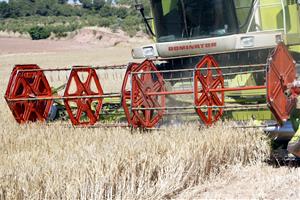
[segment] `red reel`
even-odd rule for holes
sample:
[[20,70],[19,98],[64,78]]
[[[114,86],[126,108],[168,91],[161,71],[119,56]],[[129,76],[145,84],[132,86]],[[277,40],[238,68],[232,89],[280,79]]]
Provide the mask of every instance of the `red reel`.
[[281,42],[274,51],[272,55],[269,59],[269,63],[267,73],[267,99],[269,107],[277,121],[281,124],[289,119],[290,114],[296,103],[296,98],[289,98],[285,93],[288,88],[289,84],[292,84],[296,78],[296,63],[293,59],[285,45]]
[[131,84],[131,72],[134,72],[136,68],[140,65],[136,63],[131,63],[128,67],[127,69],[124,77],[121,91],[122,97],[121,102],[122,100],[122,106],[124,110],[125,114],[128,124],[135,125],[133,124],[137,124],[135,115],[134,114],[131,110],[130,106],[129,106],[131,98],[131,92],[130,88]]
[[[207,125],[211,125],[217,121],[221,118],[223,114],[223,110],[222,106],[224,106],[225,99],[224,91],[213,91],[213,89],[217,89],[224,88],[224,80],[221,69],[219,69],[218,64],[212,56],[207,55],[197,64],[194,75],[194,102],[196,107],[196,111],[199,116],[203,122],[203,123]],[[202,73],[206,70],[206,74]]]
[[[103,95],[103,91],[98,77],[94,68],[88,67],[73,67],[70,73],[69,79],[64,93],[64,103],[69,116],[73,125],[79,125],[86,126],[95,124],[99,118],[102,107],[103,98],[98,97]],[[93,104],[95,105],[95,109],[93,109]],[[96,95],[97,97],[91,98]]]
[[[162,76],[157,69],[152,61],[146,60],[138,66],[135,64],[130,71],[132,80],[132,86],[131,101],[132,111],[131,115],[127,115],[127,119],[130,124],[134,127],[151,128],[155,127],[163,116],[165,111],[166,101],[165,95],[150,95],[150,93],[161,92],[165,91],[164,81]],[[126,98],[129,98],[128,94]]]
[[[23,123],[39,121],[45,121],[47,118],[51,108],[53,101],[51,100],[38,100],[34,101],[29,99],[35,98],[48,98],[52,96],[52,92],[46,77],[42,71],[41,71],[39,66],[32,64],[34,65],[16,65],[13,70],[11,74],[7,89],[5,94],[5,98],[15,118],[18,123]],[[18,101],[18,99],[23,99],[22,100]],[[28,101],[24,100],[24,99],[28,99]]]

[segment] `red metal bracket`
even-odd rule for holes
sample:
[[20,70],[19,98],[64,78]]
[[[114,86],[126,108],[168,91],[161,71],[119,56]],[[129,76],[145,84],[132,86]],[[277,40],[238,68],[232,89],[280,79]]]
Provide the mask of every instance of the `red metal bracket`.
[[[88,67],[73,67],[70,73],[69,79],[64,93],[64,102],[65,106],[70,118],[73,125],[79,125],[86,126],[95,124],[99,118],[102,107],[103,98],[100,96],[104,94],[98,77],[94,68]],[[93,109],[93,105],[95,105],[95,109]],[[95,99],[91,97],[96,96]]]
[[130,121],[132,126],[134,127],[151,128],[155,127],[163,116],[165,111],[166,99],[165,95],[150,95],[151,92],[164,92],[165,90],[164,81],[162,76],[157,69],[152,61],[146,60],[133,70],[132,74],[131,72],[132,78],[132,87],[131,100],[133,116],[134,120]]
[[[45,121],[47,118],[53,102],[52,100],[45,100],[33,101],[29,100],[27,101],[23,99],[35,98],[39,97],[46,98],[52,96],[52,92],[46,77],[43,72],[39,70],[41,68],[38,66],[33,64],[31,65],[16,65],[13,70],[10,77],[8,86],[5,94],[5,98],[11,111],[12,111],[14,117],[18,123],[24,123],[38,121]],[[22,99],[24,100],[17,100]]]
[[[221,91],[211,91],[217,89],[224,89],[224,80],[221,69],[218,68],[218,64],[212,56],[207,55],[197,64],[194,75],[194,102],[196,107],[196,111],[199,116],[203,122],[207,125],[211,125],[222,117],[223,113],[224,99],[224,91],[220,90]],[[206,74],[203,73],[205,70]]]
[[267,97],[268,105],[274,116],[277,120],[281,124],[289,119],[290,113],[295,105],[296,101],[295,96],[290,97],[286,96],[285,92],[288,88],[289,85],[293,83],[296,78],[296,63],[293,59],[285,45],[281,42],[274,51],[269,59],[267,74]]

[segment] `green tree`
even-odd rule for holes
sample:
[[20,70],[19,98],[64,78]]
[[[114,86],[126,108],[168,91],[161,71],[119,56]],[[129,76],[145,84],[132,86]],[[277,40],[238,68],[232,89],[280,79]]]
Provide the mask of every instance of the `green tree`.
[[100,10],[105,4],[105,0],[93,0],[93,8],[96,10]]
[[6,18],[10,16],[11,15],[9,5],[5,2],[0,2],[0,18]]
[[83,8],[88,9],[92,9],[93,5],[93,0],[79,0],[79,1],[82,5]]
[[124,19],[128,16],[129,12],[128,14],[128,9],[123,7],[119,7],[121,8],[115,8],[113,14],[117,16],[119,18]]
[[55,6],[57,3],[57,1],[55,0],[36,0],[35,4],[36,10],[36,14],[39,15],[44,16],[48,16],[55,15]]
[[37,26],[32,28],[28,31],[33,41],[34,40],[46,39],[50,36],[51,32],[50,33],[49,29],[46,28],[41,26]]
[[130,35],[131,37],[135,35],[137,31],[141,30],[140,29],[140,26],[141,22],[139,18],[135,16],[129,16],[125,18],[121,24],[122,29]]
[[9,6],[10,17],[21,17],[34,15],[35,11],[34,7],[32,2],[28,0],[10,0],[8,4]]
[[106,5],[105,4],[99,12],[100,16],[103,17],[108,17],[113,15],[112,8],[111,6]]
[[[137,0],[138,3],[143,4],[145,10],[145,14],[148,15],[150,14],[150,1],[148,0]],[[134,0],[116,0],[117,5],[118,4],[131,6],[133,8],[135,4],[136,1]]]
[[69,1],[67,0],[58,0],[58,3],[61,4],[65,4]]

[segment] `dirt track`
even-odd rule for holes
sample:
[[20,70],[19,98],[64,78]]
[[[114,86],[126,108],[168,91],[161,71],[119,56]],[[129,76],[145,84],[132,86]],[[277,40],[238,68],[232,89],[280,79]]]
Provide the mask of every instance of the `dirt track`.
[[[95,65],[118,64],[126,63],[131,60],[130,47],[122,47],[100,48],[95,45],[90,45],[74,44],[73,42],[65,41],[56,42],[50,41],[33,41],[22,39],[0,38],[0,76],[1,74],[0,86],[1,96],[3,96],[6,87],[10,72],[14,64],[21,63],[36,63],[43,67],[59,67],[75,65]],[[269,198],[273,199],[280,198],[287,198],[300,199],[299,181],[300,179],[300,169],[289,169],[286,167],[278,168],[274,168],[270,166],[250,166],[246,168],[239,166],[235,166],[221,177],[216,177],[213,182],[211,181],[182,193],[178,198],[232,198]],[[0,118],[7,122],[15,123],[2,97],[0,103],[1,113]],[[0,123],[3,126],[7,126],[7,124]]]
[[69,49],[73,50],[76,49],[80,49],[80,45],[75,44],[69,41],[54,41],[48,40],[32,41],[27,39],[17,38],[0,38],[0,53],[1,55],[6,54],[27,53],[35,53],[50,52],[65,51]]

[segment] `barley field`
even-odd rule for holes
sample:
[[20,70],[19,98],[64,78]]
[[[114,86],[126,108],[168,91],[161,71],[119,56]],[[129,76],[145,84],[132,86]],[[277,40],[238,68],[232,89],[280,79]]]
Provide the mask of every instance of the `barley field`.
[[[0,101],[0,200],[13,199],[208,199],[224,199],[231,198],[242,199],[264,198],[271,199],[300,199],[299,181],[300,177],[300,170],[296,168],[270,166],[265,162],[270,155],[269,142],[261,131],[253,129],[246,130],[229,128],[231,123],[219,124],[209,129],[199,129],[196,124],[189,124],[169,127],[166,129],[147,132],[132,131],[125,128],[73,128],[59,122],[50,124],[36,124],[18,125],[14,120],[3,97]],[[0,93],[4,95],[10,72],[15,63],[36,63],[44,67],[70,66],[74,64],[93,65],[115,64],[128,63],[130,56],[130,47],[95,48],[82,50],[74,49],[62,50],[58,52],[54,52],[41,46],[41,52],[27,53],[24,45],[24,52],[6,52],[4,47],[0,46]]]

